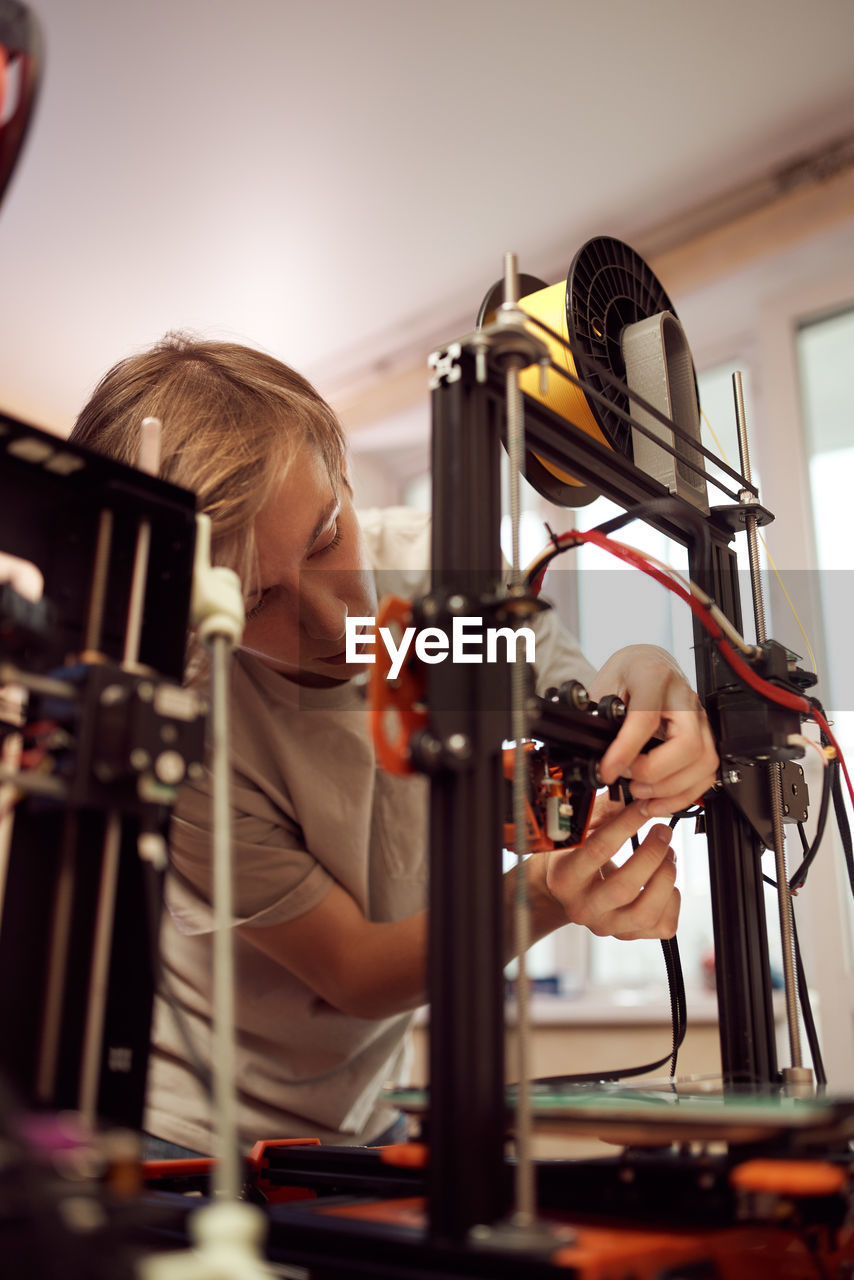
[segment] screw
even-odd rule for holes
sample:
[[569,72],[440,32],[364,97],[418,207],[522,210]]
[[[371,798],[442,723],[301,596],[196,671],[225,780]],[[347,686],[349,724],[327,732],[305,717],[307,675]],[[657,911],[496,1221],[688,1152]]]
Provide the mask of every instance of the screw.
[[123,686],[116,684],[106,685],[100,694],[99,700],[102,705],[107,706],[114,705],[125,700],[126,696],[126,690]]
[[467,759],[471,753],[471,742],[469,736],[463,733],[458,732],[450,734],[444,743],[445,749],[449,755],[457,759]]
[[154,770],[157,777],[162,783],[172,786],[176,785],[185,777],[186,767],[183,756],[177,750],[168,750],[159,754],[155,762]]

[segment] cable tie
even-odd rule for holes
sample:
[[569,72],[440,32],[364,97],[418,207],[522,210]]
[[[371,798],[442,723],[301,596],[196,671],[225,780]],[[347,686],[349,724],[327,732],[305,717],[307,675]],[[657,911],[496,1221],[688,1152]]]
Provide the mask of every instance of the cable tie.
[[544,521],[545,527],[549,535],[551,541],[556,551],[562,550],[558,536],[547,521]]

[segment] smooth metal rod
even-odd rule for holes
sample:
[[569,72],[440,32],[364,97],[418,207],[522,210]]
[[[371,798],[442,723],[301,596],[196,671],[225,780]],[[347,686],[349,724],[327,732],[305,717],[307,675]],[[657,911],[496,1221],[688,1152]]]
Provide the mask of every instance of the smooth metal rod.
[[36,1072],[36,1097],[43,1104],[49,1105],[56,1102],[57,1073],[62,1017],[66,993],[66,980],[69,964],[69,951],[75,882],[74,849],[77,839],[77,812],[70,809],[65,814],[58,872],[54,887],[54,898],[51,923],[40,1041]]
[[233,932],[233,869],[229,747],[229,661],[232,644],[226,635],[217,635],[212,638],[210,653],[211,671],[211,692],[213,833],[212,838],[214,928],[213,947],[213,1027],[214,1039],[213,1084],[218,1146],[218,1161],[215,1167],[214,1183],[217,1197],[238,1200],[241,1187],[238,1154],[238,1135],[235,1075],[236,1054],[235,1039],[235,986]]
[[[783,794],[781,765],[775,762],[768,765],[768,773],[777,888],[778,913],[780,925],[788,1036],[793,1068],[802,1068],[802,1062],[794,956],[794,937],[791,896],[789,892],[783,820]],[[756,637],[757,644],[763,644],[767,637],[758,548],[758,534],[755,513],[745,512],[745,519]],[[741,371],[735,371],[732,376],[741,468],[745,481],[753,485]]]
[[[151,521],[143,518],[138,526],[124,643],[123,664],[127,667],[132,667],[138,663],[151,543]],[[141,423],[137,460],[137,467],[148,474],[156,475],[159,469],[161,446],[161,424],[159,419],[148,417]]]
[[[745,512],[745,519],[755,626],[757,644],[763,644],[767,637],[758,550],[758,536],[755,513]],[[742,373],[736,370],[732,376],[739,446],[740,462],[742,473],[748,484],[752,485],[751,463],[743,391]]]
[[13,664],[2,661],[0,665],[0,685],[13,684],[18,684],[31,691],[62,699],[73,700],[80,696],[78,688],[72,683],[22,670]]
[[41,795],[61,800],[67,799],[69,792],[68,784],[58,777],[47,774],[41,774],[33,770],[23,770],[0,764],[0,784],[10,784],[25,794]]
[[[526,691],[525,667],[514,660],[511,676],[511,730],[514,739],[513,808],[517,863],[514,908],[515,945],[518,954],[517,983],[516,1065],[518,1074],[515,1129],[516,1166],[514,1223],[525,1228],[534,1222],[536,1210],[535,1179],[533,1164],[530,1080],[531,1041],[527,963],[531,934],[527,863],[528,847],[526,817],[527,771],[524,748],[527,724],[525,707]],[[521,509],[521,479],[524,466],[524,410],[518,375],[525,364],[520,356],[510,356],[506,367],[505,382],[509,468],[509,501],[511,521],[511,586],[518,588],[522,583],[520,543]],[[517,303],[519,286],[516,254],[508,253],[505,257],[504,306],[510,308]]]
[[506,252],[504,260],[504,290],[503,307],[515,307],[519,299],[519,279],[517,257],[514,252]]
[[788,1032],[792,1068],[799,1068],[803,1066],[799,1021],[799,1014],[794,957],[793,907],[788,885],[788,878],[783,821],[782,778],[780,763],[770,765],[769,775],[771,802],[772,830],[774,845],[778,908],[782,946],[782,956]]
[[132,667],[138,662],[142,627],[144,600],[147,582],[151,537],[151,525],[149,519],[143,519],[138,526],[127,618],[124,637],[123,666]]
[[100,882],[96,915],[79,1088],[79,1108],[85,1120],[92,1126],[96,1120],[110,962],[115,917],[115,906],[118,881],[121,838],[121,818],[118,812],[112,811],[107,814],[104,833]]
[[113,532],[113,512],[105,507],[100,512],[89,601],[84,631],[83,650],[90,652],[100,651],[101,645],[105,600]]

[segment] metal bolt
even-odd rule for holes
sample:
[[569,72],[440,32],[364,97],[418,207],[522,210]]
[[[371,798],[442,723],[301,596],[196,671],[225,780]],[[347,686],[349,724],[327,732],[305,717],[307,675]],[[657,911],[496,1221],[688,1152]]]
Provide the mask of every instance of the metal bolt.
[[435,736],[426,731],[419,731],[412,737],[410,748],[412,759],[418,763],[428,772],[436,768],[441,761],[443,753],[442,742]]
[[123,686],[116,684],[106,685],[101,692],[99,698],[100,703],[105,706],[110,706],[124,701],[126,697],[126,690]]
[[160,781],[167,785],[172,786],[176,785],[183,780],[186,772],[186,765],[183,757],[178,751],[168,750],[159,754],[155,761],[154,770],[155,774]]
[[463,733],[457,732],[448,736],[444,745],[448,754],[458,759],[465,759],[469,757],[471,753],[471,742],[469,736]]
[[159,833],[151,832],[142,832],[138,838],[137,845],[138,854],[142,860],[151,864],[156,870],[161,871],[165,869],[168,860],[166,843],[164,839]]

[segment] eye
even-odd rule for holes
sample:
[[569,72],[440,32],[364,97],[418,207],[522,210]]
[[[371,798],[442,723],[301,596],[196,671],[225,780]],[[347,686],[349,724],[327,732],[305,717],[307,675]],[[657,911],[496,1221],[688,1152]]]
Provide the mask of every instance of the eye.
[[312,559],[322,556],[336,548],[342,542],[342,533],[339,523],[336,521],[333,534],[327,543],[311,553],[308,559]]
[[258,615],[264,606],[271,589],[267,588],[261,590],[254,604],[245,610],[245,620],[247,621]]

